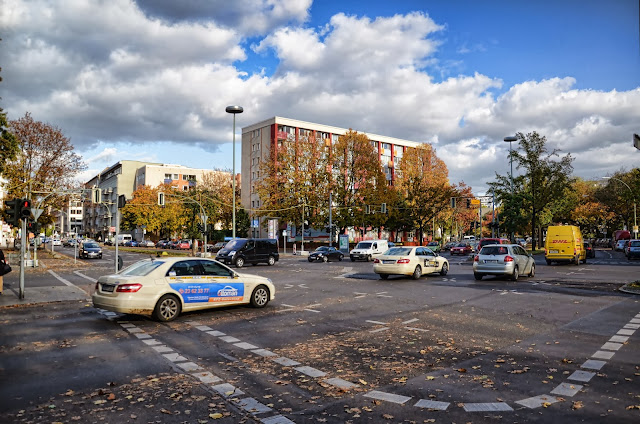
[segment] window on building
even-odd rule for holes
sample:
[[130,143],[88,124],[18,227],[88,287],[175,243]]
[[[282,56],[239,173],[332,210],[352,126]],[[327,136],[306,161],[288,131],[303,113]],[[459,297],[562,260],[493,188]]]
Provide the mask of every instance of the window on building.
[[166,180],[172,180],[172,174],[169,173],[165,173],[164,178]]

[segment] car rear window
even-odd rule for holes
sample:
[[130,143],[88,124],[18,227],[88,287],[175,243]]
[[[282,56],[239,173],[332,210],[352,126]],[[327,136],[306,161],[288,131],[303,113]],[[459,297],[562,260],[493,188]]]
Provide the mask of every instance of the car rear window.
[[501,255],[509,253],[506,247],[498,246],[486,246],[481,249],[481,250],[480,254],[485,255]]
[[122,271],[120,275],[135,276],[145,276],[160,266],[165,262],[163,261],[154,260],[150,261],[142,261],[134,264]]
[[395,247],[390,249],[385,252],[385,255],[398,256],[410,255],[412,249],[411,248],[401,247]]
[[640,241],[633,241],[630,243],[630,247],[640,247]]

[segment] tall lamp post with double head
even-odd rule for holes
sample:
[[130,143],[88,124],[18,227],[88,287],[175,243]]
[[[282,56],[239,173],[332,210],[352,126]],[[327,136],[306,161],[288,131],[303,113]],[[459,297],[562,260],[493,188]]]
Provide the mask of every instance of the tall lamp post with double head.
[[[509,142],[510,173],[510,181],[511,199],[512,203],[511,207],[513,207],[514,188],[513,185],[513,171],[512,148],[512,143],[519,139],[515,136],[508,136],[504,138],[504,142]],[[512,244],[515,238],[513,229],[513,225],[511,222],[510,226],[511,230],[511,234],[510,236]]]
[[634,226],[633,230],[634,234],[634,238],[637,239],[638,237],[637,215],[636,206],[636,200],[632,190],[629,185],[622,180],[615,177],[610,177],[606,176],[608,177],[603,177],[603,179],[611,180],[615,180],[625,185],[629,190],[630,191],[633,198],[634,210]]
[[235,105],[237,106],[230,106],[226,107],[226,112],[233,114],[233,152],[232,175],[232,196],[233,200],[232,219],[232,238],[235,239],[236,235],[236,201],[235,197],[236,193],[236,180],[235,165],[236,161],[235,148],[235,128],[236,114],[243,112],[243,107]]

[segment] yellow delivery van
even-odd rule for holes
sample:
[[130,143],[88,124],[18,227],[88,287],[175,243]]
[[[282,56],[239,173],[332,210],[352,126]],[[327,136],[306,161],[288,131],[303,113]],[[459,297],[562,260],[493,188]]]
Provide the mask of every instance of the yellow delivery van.
[[576,226],[567,225],[563,226],[548,226],[545,243],[545,259],[548,265],[554,262],[569,262],[577,264],[581,261],[586,263],[586,251],[583,245],[583,238],[580,229]]

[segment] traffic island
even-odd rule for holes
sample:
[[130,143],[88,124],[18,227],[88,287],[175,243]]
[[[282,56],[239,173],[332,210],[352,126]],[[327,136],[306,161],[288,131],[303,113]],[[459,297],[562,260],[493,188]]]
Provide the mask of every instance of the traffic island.
[[619,290],[625,293],[634,294],[639,294],[640,296],[640,280],[636,280],[638,281],[631,282],[626,284],[619,288]]

